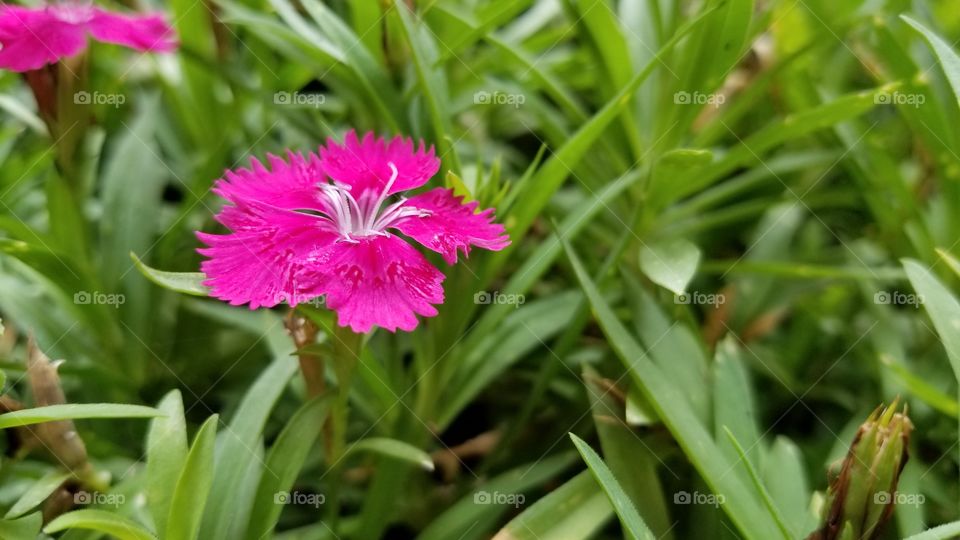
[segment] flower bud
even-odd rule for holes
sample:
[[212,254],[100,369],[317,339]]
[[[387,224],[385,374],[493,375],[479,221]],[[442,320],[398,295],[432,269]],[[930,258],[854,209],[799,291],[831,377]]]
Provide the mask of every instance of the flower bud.
[[888,407],[877,408],[860,427],[841,466],[839,473],[831,482],[824,507],[823,522],[820,528],[809,536],[808,540],[858,539],[865,540],[880,538],[881,531],[892,514],[896,500],[896,490],[901,472],[908,458],[908,442],[913,426],[907,415],[907,406],[903,407],[903,412],[896,412],[898,399]]

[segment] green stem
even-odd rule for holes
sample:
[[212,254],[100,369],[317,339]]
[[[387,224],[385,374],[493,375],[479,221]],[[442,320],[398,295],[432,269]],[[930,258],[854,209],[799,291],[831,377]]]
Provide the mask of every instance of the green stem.
[[348,329],[335,326],[332,331],[333,342],[332,366],[337,379],[336,395],[328,421],[326,433],[329,438],[326,459],[328,466],[327,476],[329,480],[328,496],[326,500],[328,525],[334,532],[338,529],[341,502],[340,497],[341,478],[343,467],[342,460],[346,446],[346,439],[349,416],[349,398],[350,390],[362,350],[363,335],[355,333]]
[[434,339],[430,335],[416,341],[416,349],[414,359],[417,368],[416,401],[414,407],[414,413],[416,417],[429,422],[433,417],[434,409],[438,401],[437,390],[444,376],[444,370],[445,364],[442,360],[437,363],[435,357]]

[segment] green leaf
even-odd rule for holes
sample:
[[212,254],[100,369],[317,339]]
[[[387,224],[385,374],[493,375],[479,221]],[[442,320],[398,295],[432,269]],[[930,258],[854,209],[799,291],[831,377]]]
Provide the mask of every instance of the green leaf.
[[690,407],[684,391],[663,374],[660,367],[647,358],[646,353],[627,331],[597,288],[580,261],[565,240],[564,246],[572,266],[593,308],[596,318],[613,349],[657,413],[674,436],[688,458],[715,492],[724,495],[726,503],[722,507],[742,531],[752,538],[771,538],[779,535],[777,525],[766,512],[760,510],[761,501],[746,487],[741,476],[732,472],[729,461],[724,458],[720,449]]
[[651,183],[649,187],[650,194],[649,198],[656,203],[663,200],[672,200],[674,195],[672,190],[678,188],[677,178],[704,167],[712,161],[714,155],[709,150],[693,149],[686,149],[682,148],[668,151],[658,160],[654,168]]
[[[93,288],[89,284],[97,282],[91,274],[77,265],[67,254],[52,249],[39,237],[35,237],[36,242],[27,242],[0,237],[0,253],[14,257],[29,267],[31,271],[48,280],[51,285],[49,294],[54,298],[64,302],[64,307],[74,319],[84,321],[91,331],[99,334],[104,344],[110,344],[115,323],[115,309],[101,303],[85,303],[77,301],[77,295],[92,294]],[[19,313],[7,313],[8,317],[20,319],[23,315]]]
[[15,519],[4,519],[0,520],[0,538],[7,540],[36,540],[40,533],[43,524],[43,520],[41,512],[37,512]]
[[[613,3],[605,1],[597,2],[590,0],[575,0],[572,4],[577,11],[578,23],[582,23],[586,30],[585,35],[592,44],[598,58],[598,63],[604,70],[603,86],[607,89],[604,97],[609,97],[629,82],[631,73],[631,62],[628,45],[620,22],[613,10]],[[625,107],[620,115],[623,130],[636,158],[640,158],[643,152],[633,107]]]
[[15,519],[25,514],[37,506],[45,500],[65,481],[72,476],[71,474],[54,471],[48,474],[34,482],[9,510],[4,517],[7,519]]
[[743,465],[747,470],[755,490],[760,496],[766,508],[777,524],[783,536],[787,540],[791,540],[793,536],[786,524],[780,512],[746,453],[731,430],[724,425],[724,429],[729,441],[733,444],[739,457],[738,463]]
[[350,446],[346,451],[347,454],[366,451],[409,462],[418,466],[428,471],[433,471],[435,467],[432,459],[430,455],[424,451],[403,441],[388,438],[378,437],[370,437],[362,440]]
[[[653,59],[640,71],[599,111],[579,128],[546,162],[525,187],[517,199],[525,202],[510,213],[513,223],[509,231],[512,237],[523,237],[534,220],[541,212],[556,191],[568,177],[583,157],[627,104],[636,90],[660,64],[662,56],[702,21],[712,11],[708,10],[700,14],[675,32],[671,39],[663,45]],[[505,257],[506,250],[501,252],[500,257]]]
[[104,167],[101,183],[103,211],[103,217],[100,221],[101,244],[100,249],[102,260],[99,266],[105,284],[113,288],[127,272],[129,262],[127,258],[131,250],[145,251],[150,249],[155,226],[162,206],[155,203],[161,198],[164,182],[171,173],[160,158],[155,138],[156,123],[158,112],[158,101],[152,98],[141,101],[145,103],[130,126],[120,132]]
[[[494,330],[484,335],[485,339],[476,344],[464,348],[469,351],[458,366],[458,375],[451,380],[448,392],[449,400],[438,422],[439,426],[447,426],[478,395],[510,367],[562,330],[568,325],[573,314],[567,308],[577,302],[581,296],[575,291],[556,292],[548,298],[511,308],[513,312]],[[501,305],[484,306],[490,309],[500,309]]]
[[146,452],[147,495],[148,505],[159,536],[164,537],[171,503],[176,487],[176,483],[187,457],[188,446],[182,399],[179,390],[173,390],[160,401],[156,408],[166,415],[153,420],[147,435]]
[[948,43],[923,25],[907,15],[900,15],[901,19],[903,20],[923,36],[933,50],[947,78],[957,100],[960,101],[960,58]]
[[754,0],[731,0],[726,2],[720,1],[715,3],[722,6],[718,11],[715,17],[722,21],[719,30],[719,34],[715,40],[708,37],[705,41],[705,46],[710,58],[705,64],[713,69],[714,73],[723,76],[728,75],[742,59],[743,51],[749,36],[751,17],[755,11]]
[[636,401],[637,392],[631,387],[627,392],[626,405],[615,395],[616,391],[609,386],[610,381],[604,379],[589,366],[584,366],[582,376],[590,401],[594,423],[606,463],[623,488],[652,532],[659,538],[669,537],[672,529],[663,487],[658,475],[661,464],[660,457],[652,450],[645,435],[632,429],[628,423],[631,394]]
[[[178,478],[170,504],[170,511],[167,521],[167,535],[165,540],[197,540],[201,520],[213,482],[214,462],[214,447],[219,415],[212,415],[201,427],[196,435]],[[214,493],[217,498],[229,499],[234,495],[228,492]]]
[[944,540],[953,539],[960,535],[960,521],[956,521],[929,529],[921,533],[907,537],[905,540]]
[[[704,426],[709,426],[713,420],[710,363],[697,336],[687,326],[673,321],[660,307],[654,297],[627,274],[623,272],[622,277],[626,281],[633,320],[640,342],[653,362],[660,367],[664,376],[685,390],[690,408]],[[651,411],[643,393],[632,392],[634,402],[647,405],[646,415],[653,421],[659,421],[655,410]]]
[[[371,101],[378,110],[380,118],[397,130],[401,130],[403,110],[399,97],[401,93],[395,90],[394,85],[389,75],[374,57],[371,50],[363,46],[357,46],[360,40],[369,37],[365,34],[358,37],[334,11],[317,0],[302,0],[301,3],[327,38],[343,52],[344,65],[354,73],[360,86],[370,97]],[[374,5],[371,9],[379,11],[378,6]],[[381,50],[378,45],[377,53]]]
[[463,197],[462,203],[466,204],[476,199],[475,198],[469,188],[459,176],[452,171],[448,171],[445,177],[445,185],[453,189],[454,195],[458,197]]
[[918,262],[905,258],[903,265],[910,281],[917,293],[922,296],[922,303],[929,315],[945,348],[956,378],[960,382],[960,304],[955,297],[934,275]]
[[150,280],[160,286],[174,291],[197,296],[207,296],[210,290],[202,284],[207,278],[202,272],[172,272],[154,269],[148,266],[139,259],[136,254],[131,252],[130,256],[140,272]]
[[936,251],[938,255],[959,278],[960,276],[960,260],[958,260],[945,250],[937,247]]
[[19,120],[39,134],[43,135],[47,135],[47,127],[32,109],[22,102],[9,94],[0,94],[0,109],[4,110],[14,118]]
[[596,452],[585,442],[570,432],[570,437],[586,463],[594,477],[603,489],[618,515],[625,530],[631,539],[640,540],[652,540],[656,538],[644,522],[622,487]]
[[649,406],[642,395],[632,386],[627,391],[624,415],[624,421],[631,426],[651,426],[660,422],[655,413]]
[[763,464],[763,475],[771,496],[776,503],[784,519],[787,523],[794,537],[801,538],[817,527],[818,518],[811,509],[811,496],[804,464],[804,456],[799,448],[787,437],[777,436]]
[[590,538],[602,527],[613,514],[613,509],[589,471],[584,471],[537,501],[513,519],[493,537],[493,540],[560,540],[568,538]]
[[289,489],[294,483],[310,451],[319,437],[324,421],[328,415],[330,400],[328,396],[321,396],[304,404],[287,423],[267,455],[262,475],[256,493],[246,536],[249,540],[257,540],[268,537],[276,525],[283,507],[277,501],[278,494]]
[[945,350],[956,379],[960,383],[960,303],[952,293],[928,270],[915,260],[904,259],[902,263],[910,281],[918,295],[934,326]]
[[833,126],[856,117],[874,108],[877,103],[877,96],[889,94],[901,86],[897,83],[892,83],[874,89],[848,94],[837,98],[832,101],[791,114],[781,119],[772,122],[741,141],[717,161],[692,171],[674,180],[676,188],[669,191],[670,199],[661,202],[667,203],[700,191],[722,178],[726,177],[741,167],[754,165],[762,160],[766,152],[788,141],[801,137],[818,130]]
[[[460,500],[433,520],[418,536],[418,540],[446,540],[450,538],[489,538],[490,534],[484,534],[493,521],[510,509],[517,508],[524,504],[523,493],[536,486],[540,486],[554,478],[570,466],[575,458],[570,454],[551,455],[533,464],[525,464],[498,475],[469,492]],[[493,498],[494,494],[505,495],[505,503],[495,504]]]
[[960,408],[955,398],[948,395],[935,387],[921,377],[915,374],[906,366],[882,356],[880,361],[900,380],[910,393],[918,398],[931,407],[949,416],[956,418],[960,415]]
[[247,512],[240,504],[252,504],[253,498],[243,498],[243,480],[248,471],[262,462],[253,449],[261,448],[264,427],[275,404],[298,369],[298,362],[286,353],[293,348],[277,321],[271,323],[270,329],[276,329],[276,336],[283,344],[270,345],[272,349],[287,347],[283,354],[279,354],[248,390],[225,431],[219,437],[217,448],[217,460],[213,484],[213,493],[232,493],[233,499],[219,497],[213,499],[205,512],[201,537],[205,540],[231,539],[242,533],[233,530],[244,525],[234,518],[238,512]]
[[413,63],[419,82],[419,88],[427,105],[438,150],[439,156],[449,161],[451,167],[457,173],[462,171],[455,146],[452,142],[452,129],[450,119],[448,86],[445,73],[435,66],[440,56],[427,22],[415,19],[410,7],[402,0],[394,0],[392,12],[397,14],[401,23],[400,27],[411,50]]
[[[501,292],[505,294],[526,294],[553,265],[555,260],[563,253],[559,237],[571,239],[576,238],[595,217],[643,177],[640,171],[631,171],[607,185],[592,197],[584,201],[584,207],[578,213],[568,216],[561,222],[556,234],[541,242],[517,271],[512,274]],[[463,345],[465,350],[476,350],[479,345],[477,341],[492,333],[503,318],[516,309],[512,306],[505,304],[489,305]]]
[[108,511],[93,509],[84,509],[69,512],[58,517],[52,521],[43,529],[45,533],[50,534],[71,529],[86,529],[108,534],[121,540],[154,540],[158,538],[131,519]]
[[150,418],[164,415],[161,411],[150,407],[136,405],[105,403],[98,403],[94,404],[72,404],[54,405],[14,411],[0,415],[0,429],[23,426],[61,420],[86,419],[121,418]]
[[699,248],[695,244],[680,238],[676,238],[643,245],[640,252],[640,264],[643,271],[651,280],[678,295],[685,294],[686,288],[696,271],[701,255]]
[[733,445],[725,444],[726,438],[723,431],[730,431],[740,440],[745,441],[749,448],[745,452],[753,465],[758,468],[761,463],[761,452],[763,448],[763,441],[758,426],[753,388],[750,383],[749,374],[742,358],[742,354],[733,337],[728,337],[718,345],[715,355],[715,360],[712,367],[713,376],[714,429],[720,446],[734,462],[741,458]]

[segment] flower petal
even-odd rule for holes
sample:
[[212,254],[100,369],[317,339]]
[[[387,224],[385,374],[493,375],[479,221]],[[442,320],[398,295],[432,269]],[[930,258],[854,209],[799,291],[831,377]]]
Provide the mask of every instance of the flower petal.
[[269,170],[257,159],[251,159],[251,169],[242,168],[226,171],[224,177],[216,182],[213,192],[232,202],[238,204],[245,201],[257,201],[267,205],[289,210],[299,210],[303,209],[316,210],[323,208],[323,204],[317,184],[323,180],[324,176],[319,164],[319,158],[311,152],[306,158],[299,154],[288,152],[287,157],[290,162],[273,155],[268,155]]
[[204,284],[211,288],[211,295],[235,305],[248,304],[252,310],[260,306],[270,307],[285,301],[294,306],[322,294],[298,277],[309,263],[311,254],[332,244],[336,239],[336,235],[324,229],[321,218],[274,207],[255,201],[243,201],[234,206],[226,206],[216,218],[231,230],[231,234],[219,235],[197,232],[198,238],[210,247],[197,250],[210,259],[201,262],[201,270],[208,276]]
[[329,138],[326,147],[320,147],[320,156],[322,168],[334,180],[350,185],[357,200],[364,191],[373,190],[378,194],[382,192],[392,175],[389,163],[393,163],[398,171],[398,176],[387,194],[392,194],[421,186],[439,171],[440,160],[435,157],[433,146],[427,149],[421,140],[418,149],[414,148],[413,140],[398,136],[387,142],[382,138],[376,138],[372,132],[368,132],[360,142],[352,129],[346,135],[342,145]]
[[94,8],[92,17],[88,23],[88,29],[91,35],[99,41],[121,45],[141,51],[169,52],[175,50],[177,46],[177,40],[175,32],[165,21],[161,14],[131,15],[111,12]]
[[322,254],[314,258],[315,267],[306,273],[321,271],[305,281],[310,282],[316,279],[316,289],[326,293],[326,305],[337,312],[339,325],[361,333],[369,332],[375,325],[393,332],[397,329],[411,331],[419,324],[416,315],[435,316],[437,311],[432,304],[441,304],[444,298],[442,283],[445,276],[428,262],[422,254],[401,239],[391,235],[364,237],[356,243],[340,242],[334,243]]
[[55,11],[50,8],[31,9],[13,6],[2,6],[0,10],[0,68],[21,72],[33,70],[81,52],[86,46],[85,24],[69,22],[57,17]]
[[438,188],[417,195],[409,199],[405,205],[428,211],[428,215],[424,217],[412,216],[401,219],[391,226],[430,249],[441,254],[450,265],[456,263],[460,252],[467,256],[472,245],[499,252],[511,243],[503,225],[494,223],[493,209],[487,209],[475,214],[478,202],[463,204],[462,197],[456,197],[451,189]]

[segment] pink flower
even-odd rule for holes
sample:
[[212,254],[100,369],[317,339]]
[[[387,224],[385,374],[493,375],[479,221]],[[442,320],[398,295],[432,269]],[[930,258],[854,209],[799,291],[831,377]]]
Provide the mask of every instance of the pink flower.
[[0,6],[0,68],[21,72],[37,69],[78,53],[86,48],[88,34],[98,41],[117,44],[143,51],[154,51],[167,52],[176,48],[175,33],[160,15],[126,15],[107,11],[79,2],[65,2],[34,8],[6,5]]
[[373,326],[410,331],[418,325],[417,315],[434,316],[445,297],[441,284],[445,276],[416,249],[393,233],[398,232],[437,252],[452,265],[461,253],[466,256],[471,246],[500,251],[510,243],[503,226],[493,223],[492,208],[476,213],[477,202],[465,204],[448,189],[438,188],[393,201],[390,196],[423,186],[441,167],[433,149],[415,148],[412,140],[399,137],[386,141],[368,132],[361,142],[351,130],[342,145],[331,140],[315,154],[305,157],[288,151],[287,160],[269,155],[269,169],[254,159],[251,169],[228,170],[213,190],[229,202],[216,218],[231,231],[227,235],[197,234],[208,247],[197,250],[209,258],[200,265],[213,295],[234,305],[249,304],[251,309],[287,302],[292,306],[325,295],[325,305],[337,312],[339,324],[358,332],[369,332]]

